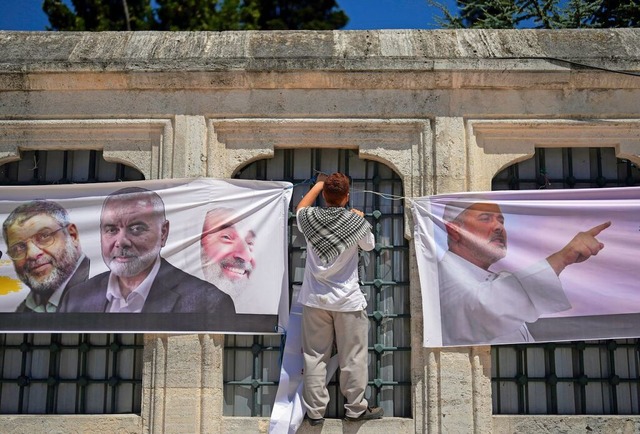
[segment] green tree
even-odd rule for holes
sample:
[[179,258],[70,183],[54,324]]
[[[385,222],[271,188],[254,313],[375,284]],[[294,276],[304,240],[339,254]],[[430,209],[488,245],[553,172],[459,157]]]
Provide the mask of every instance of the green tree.
[[443,13],[443,17],[438,20],[439,24],[446,28],[535,28],[552,29],[585,28],[640,27],[640,2],[636,0],[457,0],[458,13],[454,14],[441,3],[436,0],[428,0],[430,4],[440,9]]
[[208,30],[212,31],[233,30],[265,30],[288,29],[323,30],[343,28],[347,23],[349,18],[338,6],[335,0],[156,0],[153,6],[151,0],[71,0],[72,8],[68,7],[63,0],[44,0],[43,9],[49,18],[49,30],[94,31],[116,30]]
[[640,27],[640,0],[607,0],[595,3],[600,3],[598,8],[593,15],[593,21],[594,27],[610,28],[617,27]]
[[153,12],[149,0],[72,0],[74,12],[61,0],[44,0],[43,10],[49,18],[48,30],[89,31],[99,31],[148,30],[153,28],[154,22]]
[[334,0],[259,0],[260,6],[260,14],[259,23],[261,29],[266,30],[328,30],[339,29],[345,26],[349,20],[347,15],[340,9]]
[[213,30],[217,31],[230,30],[259,30],[258,19],[260,14],[258,0],[157,0],[158,8],[156,12],[157,16],[156,28],[160,30],[169,30],[173,31],[182,30]]

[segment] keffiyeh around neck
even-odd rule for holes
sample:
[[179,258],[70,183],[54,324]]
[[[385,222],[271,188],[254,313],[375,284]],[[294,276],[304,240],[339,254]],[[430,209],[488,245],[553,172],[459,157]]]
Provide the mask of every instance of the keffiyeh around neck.
[[305,237],[321,260],[325,264],[332,261],[348,248],[354,245],[371,230],[371,226],[365,219],[354,213],[339,207],[322,208],[314,207],[305,207],[299,213],[300,228]]

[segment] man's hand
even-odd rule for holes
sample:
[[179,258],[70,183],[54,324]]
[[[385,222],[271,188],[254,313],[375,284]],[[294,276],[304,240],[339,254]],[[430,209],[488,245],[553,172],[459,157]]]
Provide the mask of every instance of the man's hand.
[[595,255],[604,248],[604,244],[598,241],[595,237],[612,224],[608,221],[592,228],[584,232],[579,232],[564,248],[548,257],[547,260],[558,276],[568,265],[582,262]]
[[300,201],[296,208],[296,212],[301,209],[305,207],[311,206],[315,202],[316,198],[320,195],[323,189],[325,180],[329,176],[321,172],[317,172],[316,180],[315,183],[307,193]]
[[316,183],[320,183],[320,182],[324,183],[326,180],[328,176],[327,174],[320,172],[318,172],[316,178]]
[[364,213],[362,211],[355,209],[351,209],[351,212],[360,216],[360,217],[364,217]]

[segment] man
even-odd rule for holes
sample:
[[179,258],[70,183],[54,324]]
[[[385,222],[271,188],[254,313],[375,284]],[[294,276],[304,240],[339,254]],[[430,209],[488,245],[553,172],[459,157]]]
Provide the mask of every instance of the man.
[[478,202],[473,204],[465,203],[452,203],[445,207],[444,217],[448,238],[449,249],[438,264],[443,344],[452,345],[529,342],[534,340],[525,323],[535,321],[543,314],[560,312],[571,308],[558,277],[565,267],[581,262],[598,253],[604,246],[595,237],[612,223],[606,222],[587,231],[578,233],[565,247],[529,268],[512,273],[504,272],[496,273],[489,270],[490,266],[507,255],[507,235],[504,216],[496,203]]
[[17,206],[3,223],[3,235],[7,245],[7,254],[12,260],[16,273],[22,282],[30,288],[30,292],[17,308],[15,312],[28,312],[49,313],[56,312],[63,296],[68,289],[87,280],[89,275],[90,261],[82,252],[78,230],[75,224],[71,223],[66,209],[54,202],[45,200],[36,200]]
[[97,275],[68,292],[62,303],[61,312],[140,312],[149,313],[172,312],[210,312],[217,309],[235,312],[231,299],[212,285],[178,269],[160,257],[160,250],[165,245],[169,232],[169,222],[165,217],[164,203],[157,193],[137,187],[120,189],[108,196],[103,203],[100,219],[101,247],[103,259],[110,271]]
[[[344,208],[349,199],[349,180],[344,174],[335,173],[327,177],[323,174],[319,175],[316,183],[302,199],[297,207],[297,224],[307,241],[307,255],[304,277],[298,300],[303,305],[302,322],[302,341],[304,361],[303,388],[303,399],[307,417],[312,425],[322,424],[329,399],[326,381],[327,363],[330,358],[335,340],[340,369],[340,387],[345,399],[346,420],[380,419],[384,413],[380,407],[370,407],[364,396],[368,378],[368,320],[366,312],[366,301],[358,283],[358,248],[368,251],[374,249],[374,239],[370,225],[363,217],[363,212],[354,209],[349,212]],[[311,207],[321,192],[327,208]]]
[[208,211],[204,221],[201,238],[201,265],[205,279],[233,298],[237,312],[241,306],[251,302],[246,291],[251,274],[255,267],[255,259],[253,255],[253,248],[256,235],[254,231],[246,227],[241,221],[233,220],[234,210],[227,208],[215,208]]

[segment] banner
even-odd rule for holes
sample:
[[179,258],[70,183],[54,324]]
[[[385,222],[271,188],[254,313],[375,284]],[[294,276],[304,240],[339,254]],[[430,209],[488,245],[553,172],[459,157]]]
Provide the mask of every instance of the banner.
[[[304,360],[302,344],[302,318],[303,306],[297,302],[298,292],[296,291],[293,296],[293,300],[290,312],[289,323],[286,333],[286,340],[284,348],[278,387],[270,418],[269,434],[295,434],[303,423],[306,410],[303,400],[303,370]],[[334,375],[339,366],[338,356],[334,355],[328,360],[326,380],[327,384]]]
[[288,315],[287,240],[288,208],[292,190],[290,183],[238,180],[184,179],[97,184],[3,187],[0,197],[0,220],[3,224],[0,266],[0,330],[16,332],[30,331],[53,332],[177,332],[276,333],[279,314],[283,313],[281,323],[285,323]]
[[416,199],[412,206],[415,225],[414,234],[424,313],[424,346],[433,347],[639,337],[640,331],[640,188],[613,188],[607,189],[512,191],[441,195]]

